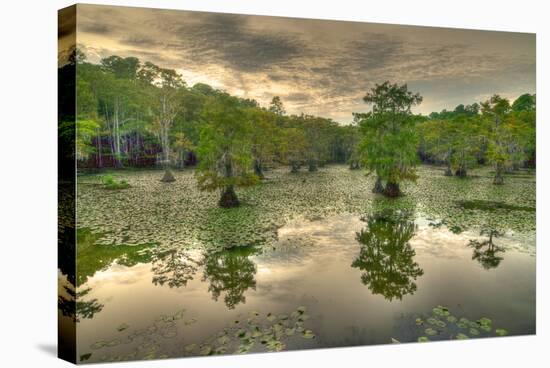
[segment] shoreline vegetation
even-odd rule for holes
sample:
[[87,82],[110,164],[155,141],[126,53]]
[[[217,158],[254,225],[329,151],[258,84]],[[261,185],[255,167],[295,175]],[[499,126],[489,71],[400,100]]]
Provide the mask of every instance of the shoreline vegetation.
[[[536,95],[524,94],[512,102],[496,94],[482,102],[457,106],[453,111],[434,112],[427,116],[415,114],[411,110],[422,103],[422,96],[403,85],[384,82],[369,89],[362,100],[372,109],[366,113],[350,113],[351,123],[343,126],[332,120],[316,116],[287,114],[282,100],[276,95],[266,108],[254,100],[239,98],[201,83],[189,87],[177,72],[131,57],[110,56],[101,60],[100,64],[87,63],[85,54],[76,49],[69,63],[60,68],[60,74],[76,70],[77,103],[76,116],[60,116],[60,137],[62,141],[75,139],[75,156],[80,171],[88,169],[163,168],[164,174],[158,179],[167,185],[176,181],[173,170],[193,167],[198,188],[203,192],[218,192],[218,205],[224,209],[241,205],[239,194],[243,188],[260,185],[265,179],[266,170],[287,166],[290,173],[305,171],[313,174],[327,164],[347,164],[350,170],[360,170],[375,178],[371,191],[391,198],[402,197],[404,183],[416,181],[418,164],[438,164],[445,168],[441,175],[467,178],[476,167],[490,167],[494,173],[491,184],[504,185],[506,175],[524,168],[535,168],[535,133]],[[103,186],[115,190],[129,188],[129,183],[117,183],[109,176]]]

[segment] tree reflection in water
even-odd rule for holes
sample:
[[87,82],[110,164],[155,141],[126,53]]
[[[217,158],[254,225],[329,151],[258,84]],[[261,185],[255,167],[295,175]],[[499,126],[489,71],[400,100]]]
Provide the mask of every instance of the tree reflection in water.
[[470,240],[469,245],[473,249],[472,260],[477,260],[481,264],[483,268],[487,270],[498,267],[503,259],[503,257],[499,255],[505,252],[505,248],[495,245],[492,238],[497,238],[503,235],[503,232],[490,228],[480,230],[480,235],[484,235],[490,237],[486,240],[481,241],[477,240]]
[[368,225],[356,234],[356,239],[361,245],[360,253],[350,266],[364,271],[361,277],[362,283],[368,287],[373,294],[379,294],[389,301],[394,299],[402,300],[403,296],[414,293],[417,289],[416,279],[423,275],[423,271],[413,259],[416,253],[408,242],[415,234],[416,226],[410,214],[398,211],[384,211],[367,217],[363,219]]
[[84,300],[83,298],[91,291],[91,288],[87,288],[80,292],[75,293],[73,284],[63,286],[64,293],[59,293],[58,298],[58,309],[61,311],[62,315],[70,318],[75,322],[80,322],[81,319],[92,319],[96,313],[101,312],[104,306],[103,304],[99,303],[97,299]]
[[225,293],[224,298],[224,302],[229,309],[233,309],[240,303],[245,303],[246,299],[244,293],[248,288],[256,289],[256,284],[255,275],[257,271],[256,265],[248,258],[257,251],[252,247],[236,247],[232,249],[207,255],[204,260],[204,268],[203,281],[208,281],[210,284],[208,290],[212,293],[212,297],[216,302],[221,294]]
[[197,271],[199,264],[189,253],[187,250],[176,248],[169,249],[156,249],[152,256],[152,271],[154,275],[152,280],[153,284],[162,286],[166,284],[171,288],[178,288],[187,285],[188,281],[192,280],[194,275]]

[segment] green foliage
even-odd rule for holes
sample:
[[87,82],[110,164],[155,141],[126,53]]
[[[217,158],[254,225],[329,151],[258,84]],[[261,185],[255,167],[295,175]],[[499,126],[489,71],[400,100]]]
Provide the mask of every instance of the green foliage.
[[286,112],[283,105],[282,101],[279,96],[274,96],[271,102],[268,110],[278,115],[285,115]]
[[459,114],[451,118],[444,120],[428,120],[420,123],[418,128],[421,135],[422,148],[425,152],[433,157],[436,162],[444,162],[450,170],[454,169],[464,177],[469,169],[476,164],[478,155],[480,154],[483,141],[482,122],[479,116],[475,115]]
[[263,170],[268,166],[273,166],[278,159],[278,155],[282,142],[281,132],[276,123],[276,115],[272,112],[266,110],[255,108],[250,108],[246,110],[247,117],[251,124],[251,152],[256,175],[263,178]]
[[450,175],[452,167],[459,174],[464,174],[477,164],[491,163],[495,169],[494,184],[500,184],[504,182],[504,173],[516,170],[525,165],[534,165],[535,155],[535,136],[536,108],[535,95],[525,94],[517,98],[511,106],[507,99],[495,95],[479,105],[475,104],[466,106],[460,105],[452,112],[444,110],[440,113],[430,113],[430,118],[420,123],[418,129],[420,136],[419,154],[422,159],[436,163],[443,163],[448,166],[447,175]]
[[482,113],[489,127],[488,130],[488,141],[487,157],[489,161],[495,165],[495,175],[494,184],[503,184],[503,175],[505,168],[511,164],[512,157],[509,146],[514,144],[514,138],[510,130],[510,125],[504,123],[504,120],[512,110],[508,99],[500,97],[499,95],[493,95],[490,99],[482,103]]
[[283,161],[289,164],[292,168],[292,172],[297,172],[299,168],[304,162],[308,146],[307,139],[304,131],[297,128],[287,128],[283,130],[283,134],[281,146],[281,154]]
[[243,186],[250,186],[258,183],[258,178],[252,171],[253,158],[251,145],[252,125],[246,114],[246,110],[235,103],[235,98],[228,95],[218,99],[208,101],[204,114],[205,123],[201,131],[200,140],[197,150],[199,161],[196,173],[197,181],[200,189],[208,191]]
[[535,111],[536,109],[536,95],[534,94],[524,94],[520,96],[513,102],[512,106],[512,110],[516,112],[523,111]]
[[126,189],[130,187],[129,183],[126,180],[122,180],[118,181],[111,175],[104,175],[101,180],[103,184],[106,189],[113,190]]
[[372,112],[360,115],[359,119],[360,129],[363,137],[359,149],[363,164],[370,172],[374,172],[377,176],[388,183],[397,185],[404,180],[416,180],[415,167],[418,159],[416,154],[418,138],[415,127],[417,119],[411,112],[412,107],[421,103],[422,97],[409,91],[406,85],[399,86],[385,81],[382,85],[377,85],[368,92],[364,98],[365,102],[373,105]]
[[458,116],[475,116],[479,114],[480,109],[480,105],[478,103],[474,103],[470,105],[466,105],[461,104],[457,105],[453,111],[448,111],[445,109],[440,112],[433,112],[429,114],[429,118],[435,120],[445,120],[454,118]]

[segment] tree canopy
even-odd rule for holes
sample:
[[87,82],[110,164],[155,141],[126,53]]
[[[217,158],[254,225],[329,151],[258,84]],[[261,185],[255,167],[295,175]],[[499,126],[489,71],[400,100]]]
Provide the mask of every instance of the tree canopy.
[[[162,182],[175,181],[172,169],[177,168],[195,167],[198,186],[203,190],[220,192],[220,205],[226,208],[240,204],[236,191],[240,187],[259,184],[269,169],[287,164],[291,173],[298,173],[303,166],[312,173],[330,163],[348,163],[351,169],[363,168],[377,178],[374,190],[389,196],[401,195],[400,182],[416,179],[415,167],[420,162],[442,164],[446,166],[445,174],[466,177],[470,168],[488,163],[495,167],[495,184],[503,184],[504,172],[535,163],[535,137],[536,95],[524,94],[511,103],[508,99],[495,95],[482,103],[460,104],[451,111],[434,112],[427,116],[414,114],[412,109],[422,103],[422,96],[409,90],[406,84],[400,85],[387,81],[376,85],[365,94],[363,101],[371,107],[369,112],[352,114],[350,124],[341,124],[326,118],[305,114],[289,115],[280,96],[273,97],[269,105],[264,107],[254,100],[237,97],[201,82],[189,87],[178,72],[134,57],[109,56],[94,64],[87,61],[85,55],[77,50],[71,62],[60,69],[60,73],[69,74],[76,69],[77,104],[75,115],[60,116],[60,137],[69,141],[74,137],[76,152],[66,152],[79,160],[79,168],[159,167],[165,170]],[[60,90],[73,88],[69,83]]]

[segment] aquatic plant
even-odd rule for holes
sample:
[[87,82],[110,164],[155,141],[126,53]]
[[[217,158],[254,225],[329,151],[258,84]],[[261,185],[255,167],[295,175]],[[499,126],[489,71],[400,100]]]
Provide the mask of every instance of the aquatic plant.
[[276,315],[272,313],[262,314],[256,311],[250,312],[245,320],[237,320],[231,325],[225,328],[217,334],[199,344],[192,344],[184,347],[184,350],[187,355],[212,355],[230,353],[236,353],[241,354],[250,352],[273,351],[280,351],[286,349],[286,341],[296,337],[300,337],[307,340],[313,339],[316,337],[314,332],[306,327],[305,323],[309,318],[306,307],[301,306],[294,311],[288,314],[280,314]]
[[[306,307],[301,306],[289,313],[274,314],[270,312],[264,313],[253,311],[233,321],[220,331],[198,343],[181,344],[181,332],[199,321],[195,318],[189,318],[186,309],[181,309],[172,314],[159,315],[152,323],[144,327],[135,328],[125,323],[113,327],[117,337],[97,341],[90,345],[88,351],[80,355],[80,361],[86,361],[92,359],[96,361],[122,361],[140,359],[159,359],[180,356],[214,355],[235,353],[242,354],[253,352],[285,350],[288,342],[294,339],[312,340],[316,337],[315,333],[306,326],[309,319]],[[175,350],[170,348],[171,344],[162,344],[167,340],[174,340],[176,346],[181,347]],[[117,349],[122,345],[128,345],[130,349]]]
[[395,338],[391,340],[395,342],[409,341],[411,340],[420,342],[437,341],[453,339],[462,340],[472,338],[477,338],[501,336],[506,336],[509,332],[502,328],[495,328],[492,320],[486,317],[482,317],[476,320],[471,320],[467,318],[463,317],[454,316],[448,308],[444,306],[438,305],[432,309],[430,314],[417,316],[409,330],[412,330],[412,334],[407,337],[399,339]]
[[93,185],[98,176],[79,176],[77,190],[77,228],[86,228],[99,235],[96,245],[122,245],[157,244],[167,248],[177,247],[213,250],[250,245],[265,247],[273,246],[277,239],[277,229],[295,218],[315,219],[345,213],[361,215],[385,209],[410,209],[427,217],[443,221],[448,228],[478,230],[489,219],[500,224],[504,230],[514,232],[516,236],[533,233],[535,228],[535,213],[521,209],[511,209],[498,205],[491,209],[464,207],[455,203],[456,199],[463,201],[491,201],[509,205],[534,207],[535,201],[534,175],[531,179],[511,177],[505,186],[491,186],[492,176],[485,168],[471,170],[472,179],[464,180],[442,177],[437,167],[419,166],[417,183],[403,183],[402,188],[407,195],[392,200],[370,193],[375,179],[355,170],[349,170],[343,165],[321,167],[318,172],[289,174],[287,169],[281,168],[266,172],[266,180],[260,185],[240,190],[240,208],[217,209],[215,193],[199,192],[191,170],[174,172],[178,180],[167,187],[158,181],[158,171],[120,171],[116,174],[131,185],[128,189],[119,191],[104,191],[100,185]]
[[107,189],[114,190],[125,189],[129,187],[130,186],[126,180],[122,180],[118,181],[111,175],[106,175],[102,177],[102,182],[105,188]]

